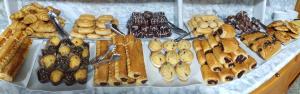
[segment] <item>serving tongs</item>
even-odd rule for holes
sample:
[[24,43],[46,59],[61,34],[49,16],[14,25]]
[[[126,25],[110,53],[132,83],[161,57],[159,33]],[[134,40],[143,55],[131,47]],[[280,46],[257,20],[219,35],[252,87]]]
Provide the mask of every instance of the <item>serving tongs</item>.
[[60,24],[57,18],[57,16],[53,11],[49,11],[48,14],[49,17],[51,22],[53,23],[60,36],[64,39],[69,39],[70,41],[70,34],[69,36],[68,32],[65,31]]
[[172,31],[177,34],[182,36],[186,34],[187,34],[189,33],[184,30],[178,27],[169,21],[166,22],[171,26]]
[[119,30],[117,25],[115,24],[110,23],[112,22],[107,22],[109,23],[105,23],[105,27],[108,29],[110,29],[116,33],[121,35],[125,36],[125,34]]
[[267,30],[267,26],[260,21],[261,20],[254,18],[256,17],[252,17],[251,20],[258,23],[264,30]]
[[[187,25],[185,23],[184,25],[188,30],[190,32],[187,32],[184,34],[175,39],[175,42],[178,42],[187,36],[191,34],[191,32]],[[191,40],[197,38],[199,38],[197,37],[199,36],[187,39],[185,40]],[[181,28],[181,30],[182,30],[182,29]]]
[[111,52],[115,49],[116,45],[110,45],[109,48],[104,55],[100,56],[97,57],[97,56],[93,58],[90,62],[90,64],[94,65],[92,64],[106,63],[113,61],[114,63],[114,61],[118,61],[120,58],[120,54],[115,53],[113,54],[112,55],[110,59],[104,59],[110,54],[108,53],[113,53]]

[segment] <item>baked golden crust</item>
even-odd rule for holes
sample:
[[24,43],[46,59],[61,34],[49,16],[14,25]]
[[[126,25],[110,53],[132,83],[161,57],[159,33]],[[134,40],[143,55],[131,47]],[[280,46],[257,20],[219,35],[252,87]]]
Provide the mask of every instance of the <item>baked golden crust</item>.
[[202,75],[203,79],[205,82],[206,83],[209,85],[213,85],[218,84],[219,80],[220,80],[216,72],[211,71],[208,65],[202,65],[201,68]]
[[213,54],[214,53],[208,53],[204,56],[206,56],[208,66],[209,66],[211,71],[215,72],[219,72],[222,71],[223,65],[220,63],[218,61]]

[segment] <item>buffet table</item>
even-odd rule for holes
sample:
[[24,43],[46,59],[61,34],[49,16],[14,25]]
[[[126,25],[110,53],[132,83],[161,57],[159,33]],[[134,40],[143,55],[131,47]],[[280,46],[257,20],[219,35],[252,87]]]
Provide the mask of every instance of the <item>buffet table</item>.
[[[294,71],[300,68],[298,65],[300,65],[300,48],[300,39],[296,39],[282,46],[279,51],[267,60],[262,59],[259,55],[246,46],[243,42],[239,40],[240,38],[235,37],[239,44],[239,47],[246,51],[248,55],[255,59],[257,63],[257,67],[248,72],[240,78],[228,82],[215,85],[207,85],[200,74],[201,70],[197,62],[195,51],[191,48],[194,57],[192,64],[192,74],[196,72],[198,77],[192,76],[191,80],[197,78],[197,80],[185,83],[174,83],[170,84],[157,81],[162,79],[152,72],[156,72],[152,65],[148,55],[152,52],[148,50],[149,39],[141,39],[143,53],[144,53],[145,70],[147,71],[147,83],[142,85],[110,86],[95,86],[91,77],[93,77],[94,70],[87,74],[89,78],[86,84],[83,88],[68,89],[57,87],[57,91],[55,88],[39,90],[39,84],[34,83],[38,82],[36,77],[37,66],[39,58],[40,50],[44,48],[43,46],[47,44],[47,40],[33,38],[32,45],[29,49],[31,50],[29,56],[25,61],[26,68],[20,69],[26,71],[21,72],[25,78],[25,80],[13,82],[12,83],[1,80],[0,83],[0,92],[4,94],[30,94],[53,93],[76,94],[82,93],[87,94],[115,94],[119,93],[142,94],[214,94],[244,94],[249,93],[258,94],[263,93],[261,94],[276,92],[280,91],[284,93],[287,89],[288,85],[296,78],[300,71]],[[211,11],[203,12],[195,12],[207,9],[204,7],[203,9],[199,8],[197,10],[198,5],[190,2],[184,2],[181,0],[177,0],[176,2],[150,3],[142,3],[136,5],[142,7],[139,9],[134,9],[135,4],[130,3],[125,7],[117,7],[126,5],[126,3],[119,3],[115,4],[110,2],[106,5],[100,6],[97,10],[103,13],[114,15],[119,19],[120,30],[127,30],[126,27],[127,20],[130,16],[129,12],[148,10],[152,11],[156,11],[156,8],[149,8],[154,4],[163,7],[158,11],[164,11],[166,16],[170,22],[174,23],[179,27],[187,30],[189,29],[183,27],[193,15],[202,13],[210,15],[216,13],[224,20],[228,14],[226,13],[234,14],[240,9],[232,8],[235,11],[222,11],[217,9],[211,9]],[[40,1],[42,4],[55,6],[62,9],[62,15],[66,20],[65,29],[70,33],[73,24],[80,14],[77,13],[86,13],[99,14],[94,11],[89,11],[83,10],[86,8],[93,10],[94,7],[85,6],[85,8],[79,8],[78,10],[68,11],[81,5],[84,6],[84,4],[76,2],[69,2],[65,3],[70,7],[65,7],[63,3]],[[270,19],[261,14],[265,12],[266,0],[254,3],[254,10],[247,10],[248,6],[242,5],[251,16],[259,19],[265,22],[265,24],[269,24]],[[96,56],[96,42],[89,39],[86,39],[89,43],[89,56],[93,57]],[[26,1],[19,3],[23,6],[33,1]],[[173,35],[169,38],[173,39],[177,37]],[[10,12],[15,11],[15,9],[11,9]],[[222,4],[218,7],[224,7]],[[263,10],[258,10],[259,8],[263,8]],[[113,10],[121,10],[117,12]],[[107,8],[109,7],[115,7],[113,8]],[[126,8],[123,11],[122,8]],[[93,6],[97,6],[92,4],[91,4]],[[182,8],[183,6],[187,7]],[[120,9],[113,9],[118,8]]]

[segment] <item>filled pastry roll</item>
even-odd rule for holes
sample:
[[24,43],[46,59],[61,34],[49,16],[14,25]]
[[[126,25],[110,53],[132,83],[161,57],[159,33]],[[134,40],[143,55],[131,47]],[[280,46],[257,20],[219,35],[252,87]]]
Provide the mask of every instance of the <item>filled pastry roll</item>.
[[94,66],[95,70],[94,77],[94,84],[97,85],[103,86],[108,85],[108,81],[109,69],[109,64],[107,63],[101,63],[99,64],[98,64]]
[[115,75],[116,79],[123,82],[127,82],[128,78],[127,66],[126,61],[127,61],[127,57],[126,53],[125,46],[121,45],[117,45],[115,49],[114,53],[120,54],[120,58],[117,62],[116,60],[115,67]]
[[221,43],[222,43],[223,50],[225,53],[229,53],[235,51],[239,48],[239,45],[236,39],[234,38],[228,38],[224,39],[221,39]]
[[211,53],[212,52],[211,49],[210,44],[209,46],[208,40],[200,40],[201,46],[205,54],[207,53]]
[[232,73],[231,69],[225,68],[223,68],[222,71],[218,72],[218,75],[221,81],[224,82],[232,81],[235,77],[236,76]]
[[15,38],[10,37],[2,46],[0,50],[0,72],[2,72],[2,69],[6,66],[16,53],[17,49],[21,46],[20,45],[17,40],[13,39]]
[[201,67],[201,71],[203,79],[208,85],[214,85],[218,84],[219,80],[219,78],[216,72],[211,71],[208,65],[202,65]]
[[211,48],[213,48],[218,45],[218,43],[215,38],[212,34],[209,34],[207,38],[208,38],[208,42]]
[[267,60],[277,52],[281,47],[281,43],[279,41],[275,41],[274,43],[258,51],[258,52],[263,59]]
[[261,32],[256,32],[249,34],[245,34],[241,35],[241,41],[248,46],[250,45],[250,43],[258,38],[265,37],[265,34]]
[[283,32],[277,31],[278,32],[274,32],[274,37],[278,40],[283,43],[287,43],[291,41],[292,37],[287,34],[287,32]]
[[254,58],[250,57],[244,62],[245,66],[249,69],[248,70],[254,69],[257,65],[257,63]]
[[118,86],[122,84],[122,82],[120,82],[120,81],[116,79],[115,74],[115,63],[117,62],[109,62],[109,66],[108,69],[109,67],[108,80],[108,84],[112,86]]
[[202,65],[206,64],[207,63],[204,52],[201,50],[197,51],[196,53],[198,61],[199,64]]
[[193,47],[195,50],[196,51],[202,50],[201,43],[199,39],[194,39],[193,42]]
[[221,71],[223,67],[221,63],[219,63],[213,54],[214,53],[207,53],[206,55],[207,63],[211,70],[211,71],[216,72],[220,72]]
[[235,64],[235,67],[231,68],[232,72],[234,73],[235,77],[239,78],[243,76],[247,71],[247,67],[246,69],[245,64]]
[[234,38],[236,34],[235,31],[235,29],[232,25],[228,24],[224,24],[221,26],[222,30],[218,30],[219,35],[220,33],[220,38]]
[[265,46],[271,44],[273,42],[273,38],[271,36],[267,36],[267,37],[260,38],[253,42],[249,45],[252,50],[256,52],[260,49],[264,48]]
[[230,68],[228,69],[235,67],[235,63],[233,62],[231,63],[226,63],[222,65],[226,68]]
[[[132,84],[136,83],[136,79],[131,78],[129,77],[126,84]],[[125,83],[124,82],[124,84],[125,84]]]
[[230,55],[226,53],[222,52],[222,48],[218,46],[218,47],[213,48],[213,53],[216,58],[219,62],[219,63],[223,64],[228,63],[233,63],[233,62]]
[[239,46],[238,50],[230,53],[233,60],[237,63],[243,63],[248,57],[247,53],[241,48]]
[[125,39],[124,36],[120,35],[117,35],[112,38],[113,44],[118,45],[123,45],[125,43]]

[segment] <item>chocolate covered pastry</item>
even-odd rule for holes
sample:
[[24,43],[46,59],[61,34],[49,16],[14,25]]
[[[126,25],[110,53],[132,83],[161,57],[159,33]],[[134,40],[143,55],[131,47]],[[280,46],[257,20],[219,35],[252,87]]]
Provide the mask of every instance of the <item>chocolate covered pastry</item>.
[[234,25],[237,30],[241,31],[241,34],[245,33],[249,33],[257,31],[261,30],[260,29],[259,25],[260,26],[256,19],[250,19],[247,13],[248,12],[242,11],[241,11],[235,15],[230,16],[229,15],[226,19],[225,23],[230,24],[231,24],[233,27]]
[[130,18],[127,23],[127,26],[129,33],[134,35],[135,37],[140,38],[144,38],[163,37],[167,37],[171,36],[172,32],[171,33],[171,28],[168,24],[168,21],[164,13],[162,12],[154,12],[146,11],[143,13],[137,12],[133,12]]

